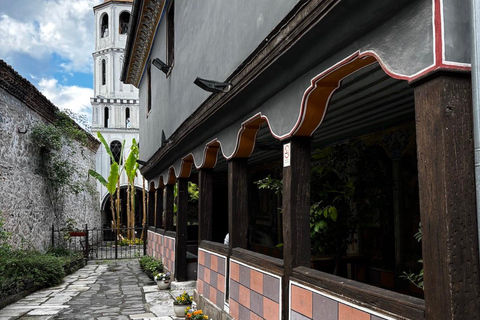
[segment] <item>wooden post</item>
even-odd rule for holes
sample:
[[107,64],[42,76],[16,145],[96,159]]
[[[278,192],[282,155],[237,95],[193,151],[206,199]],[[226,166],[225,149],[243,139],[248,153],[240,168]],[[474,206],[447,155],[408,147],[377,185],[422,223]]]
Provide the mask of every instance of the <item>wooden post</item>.
[[293,268],[300,266],[310,267],[311,254],[310,223],[310,162],[311,154],[309,137],[294,137],[284,145],[283,157],[288,159],[286,164],[284,160],[283,177],[283,236],[284,268],[283,287],[285,291],[283,295],[283,314],[284,318],[288,319],[288,299],[289,281]]
[[165,204],[165,225],[164,223],[165,228],[165,232],[174,230],[173,224],[174,196],[174,185],[166,185]]
[[213,206],[213,180],[212,169],[201,169],[198,174],[199,188],[198,216],[198,241],[199,245],[202,240],[212,240]]
[[470,319],[480,311],[480,279],[474,172],[474,157],[471,90],[471,78],[442,75],[424,82],[415,87],[415,102],[419,182],[420,208],[423,235],[422,242],[423,251],[426,319]]
[[155,210],[155,189],[148,191],[148,198],[149,196],[148,205],[148,226],[154,226],[155,222],[154,218],[156,217],[154,216]]
[[156,216],[155,227],[158,228],[164,228],[163,221],[162,216],[163,218],[163,189],[157,189],[156,196],[157,197],[156,204]]
[[184,178],[179,178],[177,186],[177,226],[176,230],[175,253],[175,278],[179,281],[187,281],[187,262],[186,258],[187,252],[187,220],[188,198],[188,179]]
[[236,158],[238,159],[233,159],[228,162],[228,215],[229,219],[228,223],[229,237],[229,254],[231,254],[233,248],[238,247],[243,248],[247,248],[248,242],[247,236],[248,230],[248,222],[249,218],[248,213],[248,192],[247,169],[247,158]]

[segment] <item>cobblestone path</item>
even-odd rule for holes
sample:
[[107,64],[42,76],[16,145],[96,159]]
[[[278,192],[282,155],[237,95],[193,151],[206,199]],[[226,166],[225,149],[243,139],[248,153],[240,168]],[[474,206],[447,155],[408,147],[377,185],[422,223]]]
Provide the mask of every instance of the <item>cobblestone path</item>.
[[155,319],[168,320],[175,319],[172,304],[174,292],[166,290],[158,290],[154,282],[147,277],[141,270],[137,260],[117,260],[115,261],[90,261],[88,265],[74,273],[64,278],[64,282],[58,286],[38,291],[0,310],[0,320],[27,319],[45,320],[50,319],[96,319],[100,320],[115,319]]

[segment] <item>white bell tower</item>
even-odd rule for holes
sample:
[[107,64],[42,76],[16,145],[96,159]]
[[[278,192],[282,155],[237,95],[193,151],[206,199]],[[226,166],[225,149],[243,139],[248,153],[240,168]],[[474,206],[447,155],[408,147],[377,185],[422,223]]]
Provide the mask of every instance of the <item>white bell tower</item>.
[[[91,99],[92,111],[92,125],[91,130],[95,137],[98,131],[101,132],[113,151],[118,149],[119,144],[125,141],[125,156],[129,153],[133,137],[138,141],[139,137],[139,110],[138,89],[131,85],[124,84],[120,80],[124,56],[124,50],[126,43],[133,0],[104,0],[104,2],[94,7],[95,23],[95,49],[93,53],[94,69],[94,95]],[[108,177],[110,168],[110,158],[102,144],[97,153],[96,160],[96,171],[104,177]],[[98,182],[98,188],[102,209],[105,210],[105,201],[108,196],[108,191]],[[127,185],[127,179],[124,174],[121,178],[121,189]],[[141,176],[136,181],[136,185],[141,188]]]

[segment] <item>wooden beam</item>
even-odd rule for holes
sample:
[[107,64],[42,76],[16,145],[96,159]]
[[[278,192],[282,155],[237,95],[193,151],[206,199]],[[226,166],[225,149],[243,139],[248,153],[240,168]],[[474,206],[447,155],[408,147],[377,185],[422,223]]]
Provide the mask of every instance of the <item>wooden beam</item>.
[[310,146],[310,138],[299,137],[290,139],[290,165],[283,168],[283,217],[284,257],[286,270],[287,269],[291,275],[291,269],[300,266],[310,266],[310,260],[311,256],[310,249],[311,245],[310,234],[310,159],[311,155]]
[[179,281],[187,281],[187,261],[186,257],[187,253],[187,221],[188,199],[188,179],[184,178],[177,178],[177,226],[176,230],[175,253],[175,278]]
[[213,208],[213,180],[212,169],[200,169],[198,174],[199,190],[198,215],[198,244],[203,240],[212,240]]
[[165,232],[168,231],[173,231],[174,229],[173,223],[174,205],[174,186],[175,185],[171,184],[170,185],[166,185],[165,192],[164,206],[165,210],[165,217],[164,228]]
[[282,310],[283,316],[286,320],[288,317],[289,293],[289,280],[294,268],[301,266],[310,267],[311,254],[310,223],[310,159],[311,155],[310,144],[310,137],[294,137],[285,144],[282,155],[285,157],[285,147],[288,143],[288,148],[289,166],[284,163],[283,174],[283,201],[282,205],[283,227],[283,240],[284,268],[283,287],[285,291],[282,298]]
[[164,228],[163,221],[162,216],[163,218],[163,207],[164,209],[163,197],[164,189],[157,189],[156,192],[156,213],[155,228]]
[[420,207],[423,236],[422,243],[423,249],[426,319],[470,319],[480,311],[480,279],[474,172],[474,157],[471,88],[471,78],[441,75],[415,86],[415,101]]
[[150,190],[148,193],[149,200],[148,203],[148,226],[154,226],[155,220],[155,190]]
[[238,247],[243,248],[247,248],[248,243],[247,239],[248,225],[248,221],[249,217],[248,212],[248,192],[247,169],[247,158],[234,158],[228,162],[228,211],[229,219],[228,223],[229,237],[229,252],[231,253],[232,248]]

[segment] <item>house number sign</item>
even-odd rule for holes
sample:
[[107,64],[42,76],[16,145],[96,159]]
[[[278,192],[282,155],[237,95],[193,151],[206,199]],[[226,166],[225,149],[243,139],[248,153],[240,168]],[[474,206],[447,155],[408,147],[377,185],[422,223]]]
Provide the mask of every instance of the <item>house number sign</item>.
[[283,149],[283,165],[284,167],[288,167],[290,166],[291,154],[291,143],[286,143],[288,144],[284,144]]

